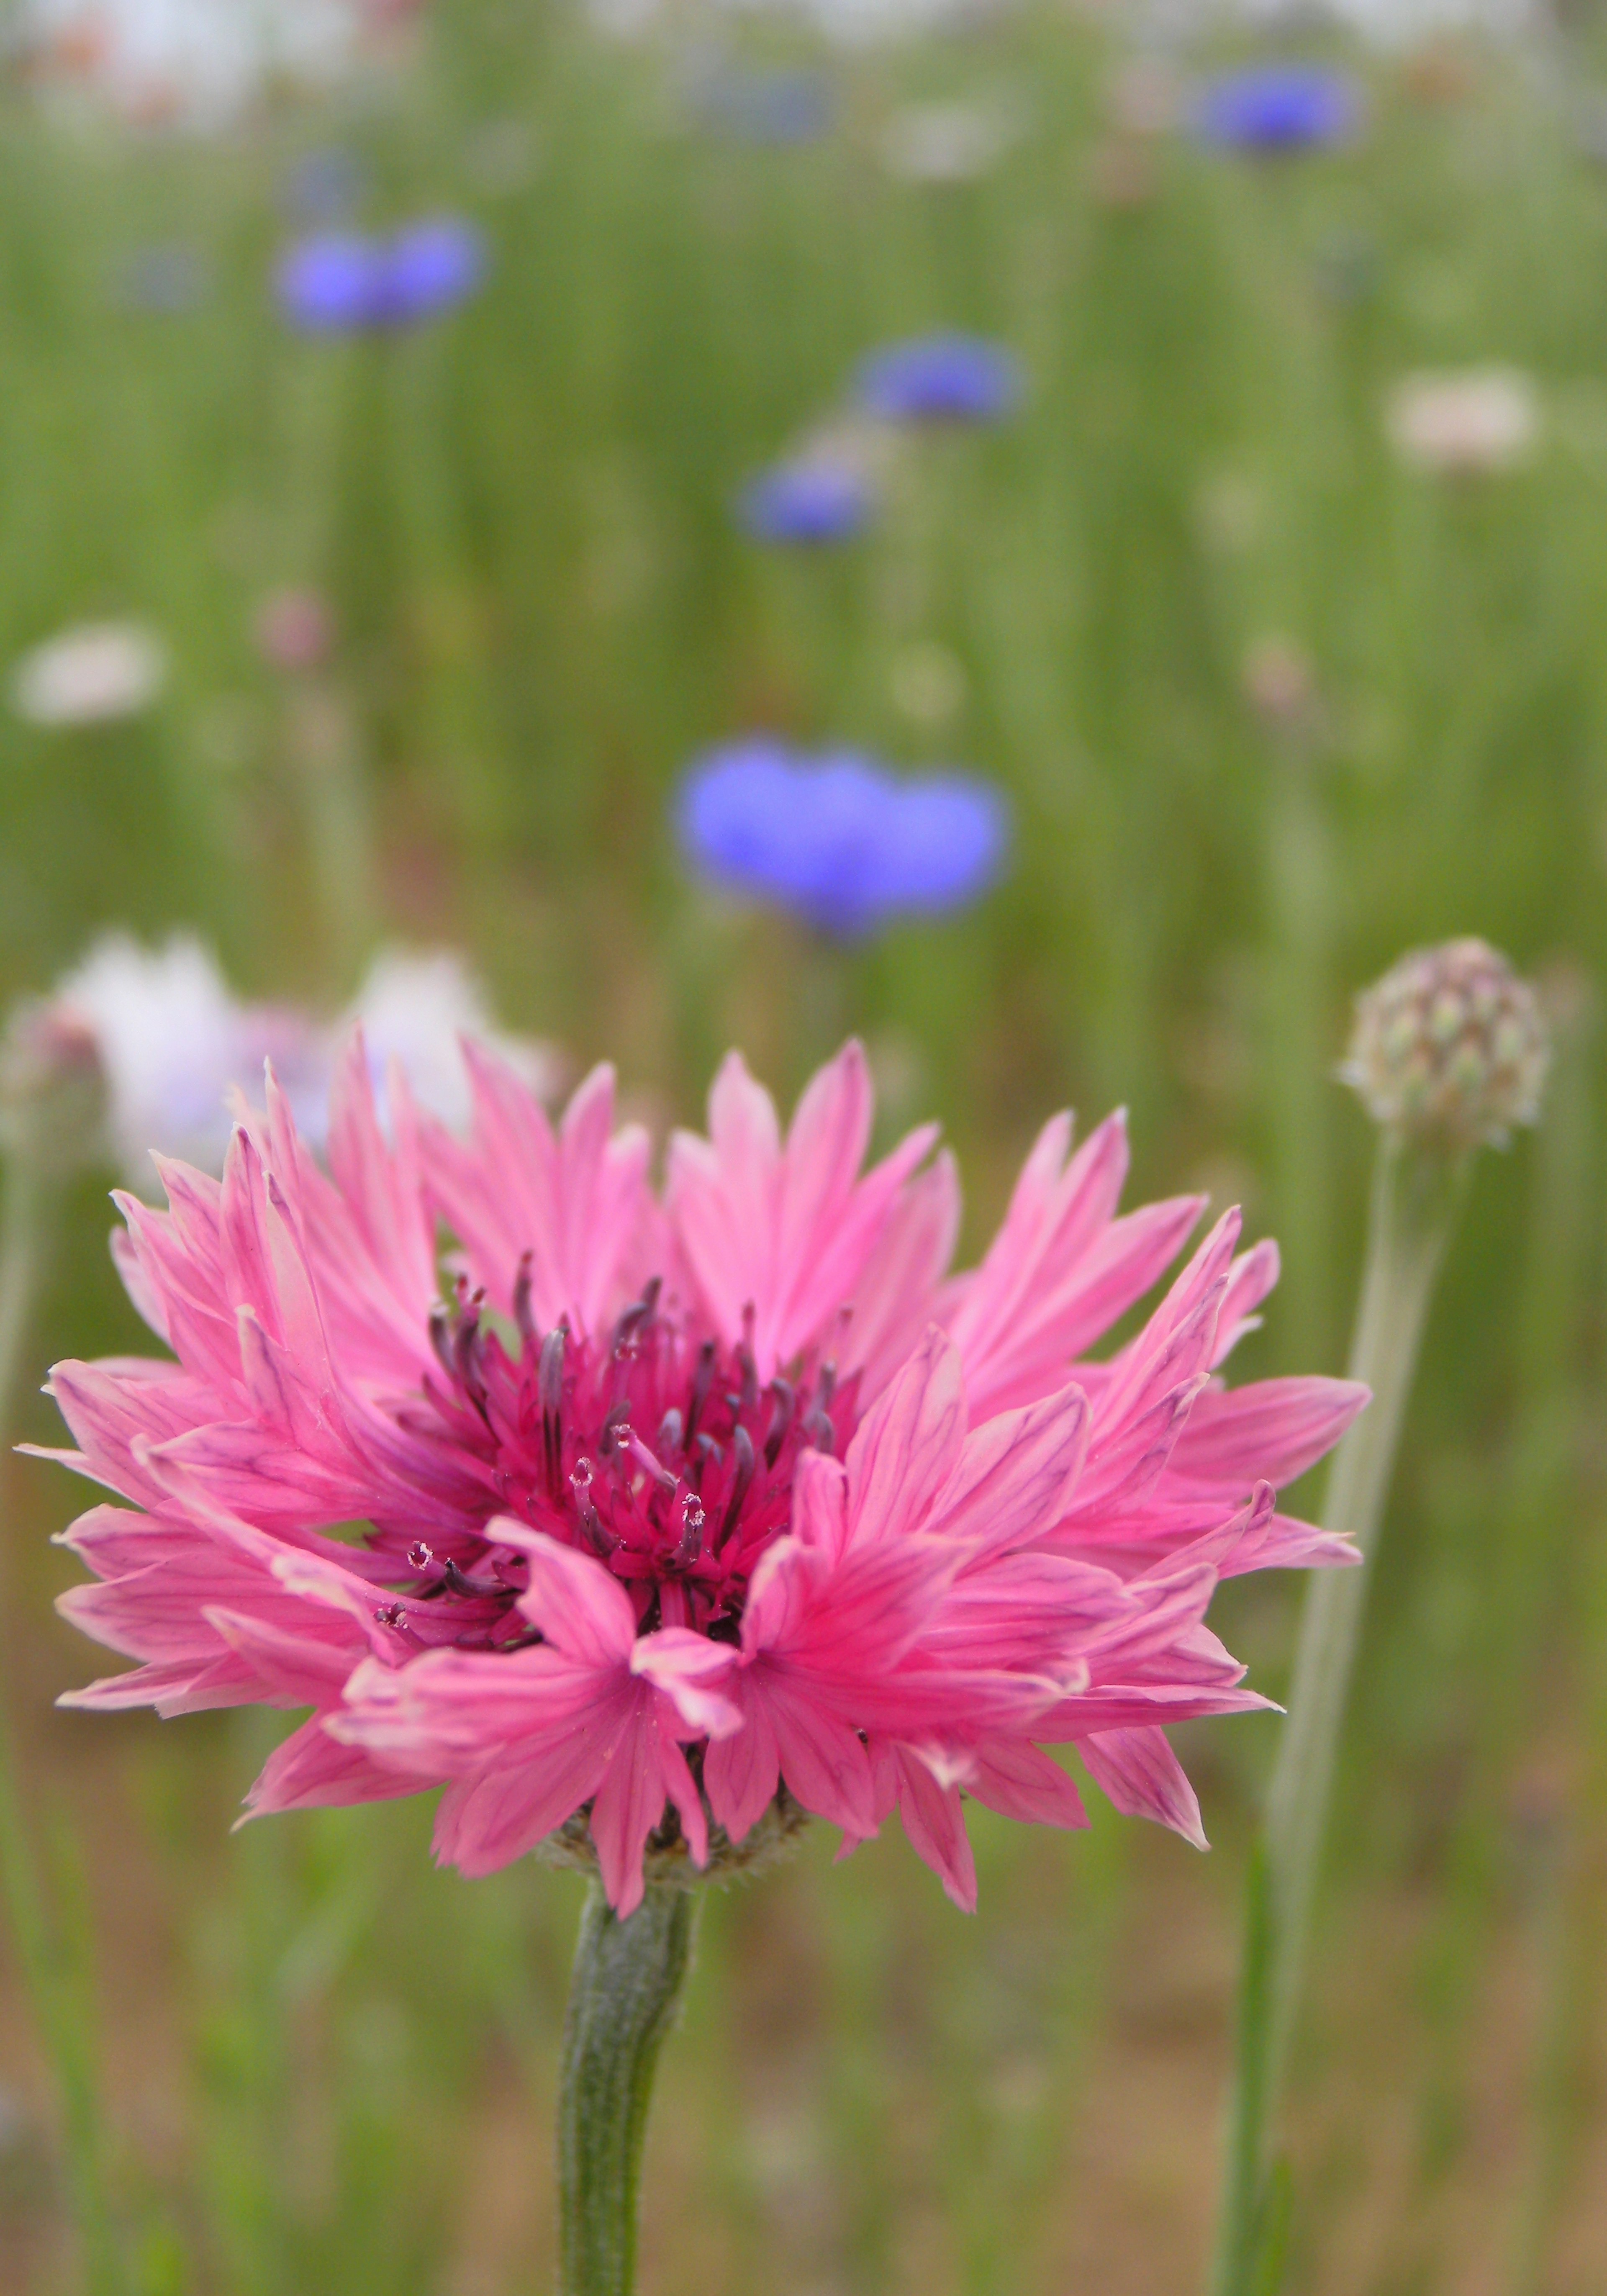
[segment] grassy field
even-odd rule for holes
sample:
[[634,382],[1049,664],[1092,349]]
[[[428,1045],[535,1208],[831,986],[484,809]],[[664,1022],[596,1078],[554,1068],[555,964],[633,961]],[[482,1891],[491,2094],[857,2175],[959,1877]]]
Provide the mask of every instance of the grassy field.
[[[13,91],[0,102],[0,661],[75,619],[134,612],[168,635],[175,675],[160,709],[134,725],[63,735],[0,722],[0,989],[41,988],[104,922],[201,928],[245,989],[340,1002],[378,937],[458,941],[482,967],[507,1021],[619,1062],[632,1098],[660,1119],[687,1118],[729,1041],[787,1092],[848,1028],[867,1036],[893,1124],[935,1113],[961,1151],[973,1241],[1049,1110],[1131,1108],[1137,1193],[1202,1184],[1283,1242],[1285,1277],[1246,1369],[1341,1368],[1357,1267],[1369,1127],[1333,1078],[1352,992],[1411,943],[1477,931],[1545,980],[1559,1045],[1544,1128],[1480,1167],[1434,1316],[1368,1625],[1296,2080],[1293,2287],[1312,2296],[1591,2296],[1607,2274],[1607,1457],[1603,1371],[1602,969],[1607,952],[1607,181],[1570,127],[1589,56],[1371,66],[1372,127],[1354,150],[1261,167],[1158,138],[1144,202],[1101,199],[1112,40],[1097,21],[1050,10],[831,64],[837,116],[822,141],[774,148],[709,127],[694,99],[717,31],[610,46],[558,10],[441,0],[414,69],[316,114],[286,106],[218,145],[51,127]],[[0,1677],[51,1894],[48,1925],[105,2214],[76,2238],[58,2079],[0,1942],[0,2284],[26,2296],[523,2296],[550,2284],[553,2059],[579,1886],[530,1865],[471,1885],[427,1864],[427,1811],[403,1805],[226,1829],[266,1745],[257,1716],[90,1721],[50,1705],[94,1660],[48,1607],[72,1568],[46,1541],[79,1502],[55,1469],[6,1464]],[[1184,1731],[1215,1855],[1101,1814],[1089,1836],[1051,1839],[976,1817],[982,1910],[967,1923],[893,1840],[833,1870],[822,1829],[795,1866],[711,1905],[685,2026],[668,2054],[648,2161],[646,2296],[1155,2296],[1203,2276],[1247,1837],[1279,1726],[1264,1716]],[[759,726],[993,775],[1016,808],[1015,872],[974,914],[844,952],[711,899],[685,879],[666,816],[676,775],[700,745]],[[936,324],[975,327],[1015,347],[1031,389],[1007,427],[914,443],[873,537],[807,561],[759,549],[729,514],[739,483],[839,400],[861,351]],[[289,336],[268,289],[295,158],[335,143],[360,156],[373,224],[449,205],[478,216],[494,250],[485,293],[438,330],[329,344]],[[1448,484],[1399,466],[1382,413],[1402,372],[1497,360],[1535,374],[1546,427],[1530,467]],[[139,1344],[107,1259],[102,1175],[74,1191],[37,1319],[36,1361]],[[965,184],[898,182],[879,156],[897,104],[966,94],[1006,104],[1021,131],[993,172]],[[337,741],[321,743],[251,646],[256,603],[281,582],[315,582],[338,607]],[[1299,1587],[1251,1581],[1220,1598],[1221,1629],[1274,1695],[1285,1677]],[[1275,637],[1309,659],[1316,700],[1292,727],[1257,709],[1245,663]],[[154,246],[190,250],[205,285],[192,310],[131,308],[119,282]],[[805,53],[778,26],[745,27],[750,61]],[[30,1398],[20,1433],[55,1440],[49,1406]]]

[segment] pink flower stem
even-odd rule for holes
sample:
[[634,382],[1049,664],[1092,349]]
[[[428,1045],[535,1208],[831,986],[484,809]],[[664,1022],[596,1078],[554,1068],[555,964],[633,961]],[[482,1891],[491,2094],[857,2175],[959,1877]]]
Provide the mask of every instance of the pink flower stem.
[[1271,2148],[1300,1994],[1308,1935],[1320,1870],[1338,1747],[1374,1553],[1425,1318],[1469,1159],[1406,1144],[1385,1134],[1376,1167],[1365,1267],[1350,1359],[1349,1374],[1372,1389],[1372,1404],[1351,1426],[1334,1456],[1324,1514],[1324,1527],[1350,1533],[1364,1557],[1360,1567],[1315,1573],[1308,1588],[1284,1729],[1252,1867],[1240,2002],[1235,2076],[1211,2296],[1258,2296],[1275,2286],[1280,2194]]
[[676,1885],[649,1882],[640,1906],[623,1922],[614,1915],[600,1882],[593,1882],[583,1911],[563,2038],[558,2127],[561,2243],[559,2296],[629,2296],[635,2281],[638,2186],[652,2085],[660,2046],[673,2021],[691,1957],[696,1908],[694,1893]]

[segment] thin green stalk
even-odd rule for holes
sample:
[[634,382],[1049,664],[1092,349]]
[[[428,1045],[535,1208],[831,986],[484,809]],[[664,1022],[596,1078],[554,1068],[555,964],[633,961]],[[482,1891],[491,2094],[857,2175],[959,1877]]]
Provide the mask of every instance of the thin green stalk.
[[[22,1810],[9,1723],[0,1708],[0,1892],[22,1980],[53,2067],[61,2099],[69,2186],[82,2249],[87,2296],[118,2296],[125,2283],[105,2184],[102,2136],[93,2046],[67,1929],[52,1913]],[[9,1441],[56,1200],[54,1183],[41,1154],[23,1142],[7,1157],[0,1232],[0,1441]]]
[[672,1884],[649,1883],[643,1902],[625,1922],[616,1918],[599,1883],[593,1883],[583,1912],[563,2038],[558,2129],[561,2241],[560,2296],[630,2296],[635,2279],[638,2188],[651,2090],[660,2049],[674,2017],[690,1963],[696,1910],[694,1894]]
[[1338,1744],[1373,1555],[1428,1304],[1458,1198],[1467,1160],[1403,1146],[1386,1134],[1376,1168],[1366,1263],[1349,1367],[1373,1397],[1336,1452],[1324,1517],[1328,1527],[1350,1532],[1362,1552],[1362,1567],[1321,1572],[1308,1592],[1287,1718],[1271,1788],[1251,1900],[1237,2041],[1234,2098],[1211,2288],[1215,2296],[1258,2296],[1267,2286],[1271,2210],[1270,2147],[1299,2002],[1313,1900],[1321,1864]]

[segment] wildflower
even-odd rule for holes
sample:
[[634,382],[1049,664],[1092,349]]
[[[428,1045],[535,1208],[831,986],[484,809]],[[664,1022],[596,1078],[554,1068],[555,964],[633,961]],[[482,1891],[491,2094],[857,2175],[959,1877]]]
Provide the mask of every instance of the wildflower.
[[721,884],[774,900],[822,931],[845,939],[875,931],[901,914],[939,914],[971,904],[988,888],[1003,867],[1009,840],[1008,811],[1000,793],[984,783],[954,775],[901,780],[854,751],[828,752],[817,758],[794,756],[778,743],[761,738],[714,750],[695,765],[682,789],[678,811],[682,845],[691,861]]
[[952,184],[976,180],[991,171],[1016,139],[1020,127],[1012,110],[1004,103],[948,102],[910,103],[894,111],[885,125],[881,145],[883,166],[896,178],[919,184]]
[[1018,405],[1023,391],[1022,372],[1013,352],[996,342],[958,332],[940,332],[891,345],[870,355],[860,365],[857,397],[866,413],[881,420],[898,422],[991,423],[1007,417]]
[[149,1184],[152,1152],[183,1159],[207,1172],[221,1171],[234,1126],[226,1107],[232,1086],[271,1060],[305,1138],[321,1152],[328,1143],[330,1087],[354,1022],[365,1028],[376,1091],[383,1099],[391,1066],[398,1063],[418,1106],[450,1127],[467,1123],[470,1096],[460,1038],[468,1031],[491,1043],[532,1090],[550,1094],[558,1085],[557,1057],[548,1046],[496,1034],[484,993],[458,955],[386,951],[375,959],[352,1005],[333,1027],[291,1004],[243,1002],[234,994],[211,953],[193,935],[175,934],[160,950],[148,950],[125,933],[103,936],[45,999],[27,1009],[28,1045],[84,1048],[102,1083],[99,1124],[83,1147],[93,1157],[107,1152],[136,1188]]
[[1129,60],[1114,73],[1104,92],[1111,129],[1120,137],[1154,138],[1174,128],[1183,107],[1183,87],[1173,68],[1158,55],[1141,55]]
[[1394,389],[1386,406],[1386,424],[1391,442],[1403,461],[1423,470],[1455,476],[1498,475],[1517,469],[1531,459],[1539,439],[1541,419],[1537,395],[1531,379],[1516,369],[1493,366],[1447,372],[1425,371],[1406,376]]
[[318,592],[308,588],[287,587],[272,592],[261,601],[255,618],[254,633],[258,652],[272,668],[291,674],[307,674],[321,667],[331,652],[334,636],[333,619],[327,603]]
[[866,471],[854,459],[816,451],[780,463],[758,476],[744,488],[736,504],[741,523],[756,538],[768,542],[822,545],[851,539],[864,529],[874,515],[877,497]]
[[1206,84],[1192,110],[1194,130],[1207,143],[1258,154],[1276,154],[1347,143],[1359,131],[1365,111],[1361,89],[1349,75],[1319,66],[1293,62],[1268,62],[1226,73]]
[[278,296],[287,316],[302,329],[317,333],[408,326],[444,314],[468,298],[480,284],[488,263],[484,241],[477,227],[464,218],[445,215],[417,222],[381,241],[343,231],[316,234],[295,242],[282,258],[277,276]]
[[471,1111],[471,1081],[463,1046],[470,1037],[490,1048],[529,1091],[544,1100],[555,1095],[562,1079],[562,1062],[552,1045],[497,1031],[484,988],[458,953],[444,950],[423,952],[390,948],[375,956],[351,1005],[324,1037],[325,1091],[353,1028],[360,1029],[383,1113],[390,1069],[400,1066],[414,1103],[455,1131],[467,1128]]
[[1408,954],[1357,999],[1355,1030],[1341,1076],[1357,1089],[1374,1120],[1398,1135],[1460,1145],[1504,1144],[1512,1127],[1536,1122],[1549,1056],[1548,1035],[1535,991],[1514,974],[1507,960],[1481,939],[1468,938]]
[[[859,1843],[894,1812],[958,1904],[976,1897],[962,1795],[1026,1821],[1083,1824],[1077,1785],[1044,1748],[1072,1743],[1110,1798],[1200,1840],[1199,1811],[1162,1726],[1261,1704],[1202,1619],[1218,1579],[1251,1568],[1349,1560],[1349,1545],[1277,1513],[1273,1492],[1328,1449],[1364,1398],[1322,1378],[1224,1389],[1213,1374],[1276,1279],[1270,1243],[1237,1257],[1238,1216],[1218,1220],[1135,1338],[1100,1363],[1086,1351],[1159,1280],[1200,1218],[1197,1197],[1116,1216],[1128,1152],[1119,1116],[1072,1153],[1069,1117],[1046,1125],[981,1267],[948,1278],[960,1207],[955,1168],[923,1127],[862,1173],[874,1112],[865,1056],[851,1044],[808,1086],[783,1139],[773,1103],[733,1054],[710,1093],[709,1136],[675,1135],[661,1198],[649,1190],[646,1135],[613,1127],[611,1071],[586,1078],[557,1128],[493,1054],[469,1049],[474,1119],[466,1142],[400,1103],[388,1144],[360,1045],[341,1070],[325,1175],[314,1162],[270,1074],[265,1112],[241,1121],[219,1185],[169,1164],[167,1214],[124,1198],[131,1292],[176,1362],[61,1363],[51,1385],[79,1447],[65,1458],[134,1505],[93,1507],[66,1536],[101,1581],[62,1597],[68,1616],[141,1666],[69,1697],[77,1705],[180,1711],[252,1702],[311,1710],[251,1788],[253,1811],[373,1800],[443,1783],[437,1855],[478,1874],[536,1849],[593,1859],[621,1917],[641,1901],[645,1878],[726,1864],[813,1812]],[[436,1218],[457,1239],[450,1289],[440,1296]]]
[[832,83],[824,73],[806,69],[760,69],[727,66],[709,75],[695,92],[696,105],[709,124],[734,138],[757,144],[791,145],[817,141],[830,130],[833,108]]
[[1257,640],[1246,652],[1242,669],[1242,692],[1252,710],[1270,729],[1285,734],[1310,729],[1316,708],[1316,690],[1314,666],[1303,648],[1286,637],[1270,634]]
[[12,700],[18,715],[40,726],[61,726],[102,723],[140,714],[155,701],[167,681],[168,656],[161,640],[143,624],[109,623],[80,625],[37,647],[14,665],[12,678]]
[[148,1178],[152,1148],[212,1170],[220,1170],[233,1127],[224,1106],[230,1085],[272,1056],[299,1096],[315,1088],[319,1063],[313,1029],[289,1008],[246,1005],[234,997],[211,954],[193,935],[174,935],[160,950],[147,950],[125,933],[109,933],[56,986],[46,1008],[59,1024],[79,1029],[91,1046],[104,1082],[106,1142],[116,1162],[138,1185]]

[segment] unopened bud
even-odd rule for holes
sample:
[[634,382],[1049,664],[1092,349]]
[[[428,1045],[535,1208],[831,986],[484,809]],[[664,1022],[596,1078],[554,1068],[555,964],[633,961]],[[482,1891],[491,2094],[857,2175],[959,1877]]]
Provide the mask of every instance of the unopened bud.
[[1356,1088],[1375,1120],[1406,1137],[1462,1149],[1481,1143],[1504,1145],[1512,1126],[1536,1121],[1549,1055],[1548,1033],[1534,991],[1488,944],[1471,937],[1409,954],[1357,999],[1356,1024],[1341,1078]]
[[31,1157],[59,1176],[94,1162],[104,1152],[105,1080],[96,1037],[87,1023],[69,1006],[56,1001],[29,1000],[14,1010],[0,1043],[0,1146],[15,1154]]

